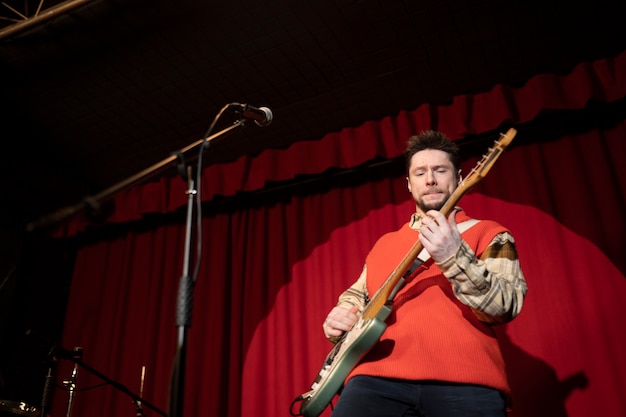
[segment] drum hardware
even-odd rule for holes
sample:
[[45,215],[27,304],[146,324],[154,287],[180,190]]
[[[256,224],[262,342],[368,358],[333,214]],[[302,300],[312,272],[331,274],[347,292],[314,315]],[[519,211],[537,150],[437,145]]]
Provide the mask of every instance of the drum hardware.
[[0,400],[0,416],[16,415],[26,417],[39,417],[40,415],[39,410],[35,407],[31,406],[24,402],[11,401],[5,400]]
[[78,368],[78,363],[82,360],[83,352],[82,347],[75,347],[73,351],[72,358],[74,364],[70,379],[62,382],[65,387],[67,387],[68,393],[68,403],[67,408],[66,417],[70,417],[75,394]]
[[[143,416],[143,409],[144,405],[164,417],[167,417],[167,414],[154,405],[132,392],[125,386],[113,380],[85,363],[82,359],[82,348],[76,348],[81,350],[79,355],[68,354],[68,350],[63,350],[61,356],[74,362],[74,367],[70,379],[63,381],[63,384],[67,386],[70,392],[66,417],[70,417],[71,410],[74,397],[74,392],[76,389],[76,378],[78,366],[99,378],[107,384],[111,386],[131,397],[137,408],[137,416]],[[143,391],[143,386],[145,374],[145,367],[142,368],[141,390]]]
[[[79,347],[69,350],[54,344],[46,338],[34,331],[28,329],[27,334],[44,342],[50,347],[50,356],[56,359],[64,359],[72,361],[74,365],[70,378],[63,381],[70,394],[68,401],[67,416],[70,416],[73,403],[77,389],[77,376],[79,367],[102,380],[106,384],[112,386],[116,389],[131,397],[134,403],[139,407],[138,411],[143,417],[143,410],[144,406],[152,410],[163,417],[169,417],[166,413],[151,403],[142,398],[131,391],[125,386],[113,380],[86,363],[83,359],[83,349]],[[142,370],[141,390],[143,391],[143,387],[145,375],[145,366]],[[39,411],[35,414],[26,414],[25,417],[40,417]],[[53,373],[49,372],[51,379],[54,378]],[[42,414],[41,417],[47,417]],[[37,410],[31,407],[30,409]]]
[[41,407],[41,411],[40,413],[41,417],[45,417],[49,407],[53,388],[56,375],[55,376],[55,371],[54,364],[51,364],[48,370],[46,375],[42,394]]
[[[139,398],[143,396],[144,381],[145,379],[146,367],[142,365],[141,372],[140,381],[140,385]],[[139,399],[135,399],[134,402],[136,406],[136,417],[142,417],[144,416],[142,403],[140,399]]]

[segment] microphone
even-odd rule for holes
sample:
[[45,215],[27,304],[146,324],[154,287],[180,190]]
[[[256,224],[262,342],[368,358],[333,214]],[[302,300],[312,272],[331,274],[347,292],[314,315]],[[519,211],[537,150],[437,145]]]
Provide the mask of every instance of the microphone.
[[253,120],[258,126],[263,127],[268,126],[272,122],[273,118],[272,112],[269,108],[265,107],[254,107],[247,104],[233,103],[232,102],[231,106],[236,107],[236,112],[241,114],[242,117],[248,119]]

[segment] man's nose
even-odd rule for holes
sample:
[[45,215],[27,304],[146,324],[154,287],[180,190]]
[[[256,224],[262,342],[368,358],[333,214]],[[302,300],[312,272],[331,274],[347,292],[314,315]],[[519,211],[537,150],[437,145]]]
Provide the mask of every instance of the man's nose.
[[436,182],[434,172],[429,170],[428,172],[427,170],[425,176],[426,180],[426,184],[431,185],[435,184]]

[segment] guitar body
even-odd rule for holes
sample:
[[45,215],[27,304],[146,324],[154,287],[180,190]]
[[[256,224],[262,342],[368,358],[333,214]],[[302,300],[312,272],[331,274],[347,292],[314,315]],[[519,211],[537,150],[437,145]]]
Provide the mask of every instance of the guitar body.
[[300,412],[304,417],[316,417],[320,415],[340,389],[349,373],[373,346],[377,343],[387,326],[385,321],[391,311],[390,306],[384,306],[375,318],[359,319],[353,328],[340,339],[326,358],[318,376],[307,393],[303,394]]

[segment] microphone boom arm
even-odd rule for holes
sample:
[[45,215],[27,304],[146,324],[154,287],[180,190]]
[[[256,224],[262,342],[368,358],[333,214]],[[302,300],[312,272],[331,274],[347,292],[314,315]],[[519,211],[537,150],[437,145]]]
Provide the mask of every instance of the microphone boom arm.
[[204,139],[198,140],[176,152],[159,162],[120,182],[92,196],[87,196],[80,202],[74,205],[62,208],[50,214],[45,215],[34,221],[27,224],[26,229],[29,232],[42,228],[48,227],[68,219],[89,207],[89,208],[96,209],[118,192],[128,189],[162,172],[172,164],[177,161],[179,154],[184,154],[199,147],[205,142],[212,141],[232,133],[236,129],[244,126],[246,120],[238,120],[232,125]]

